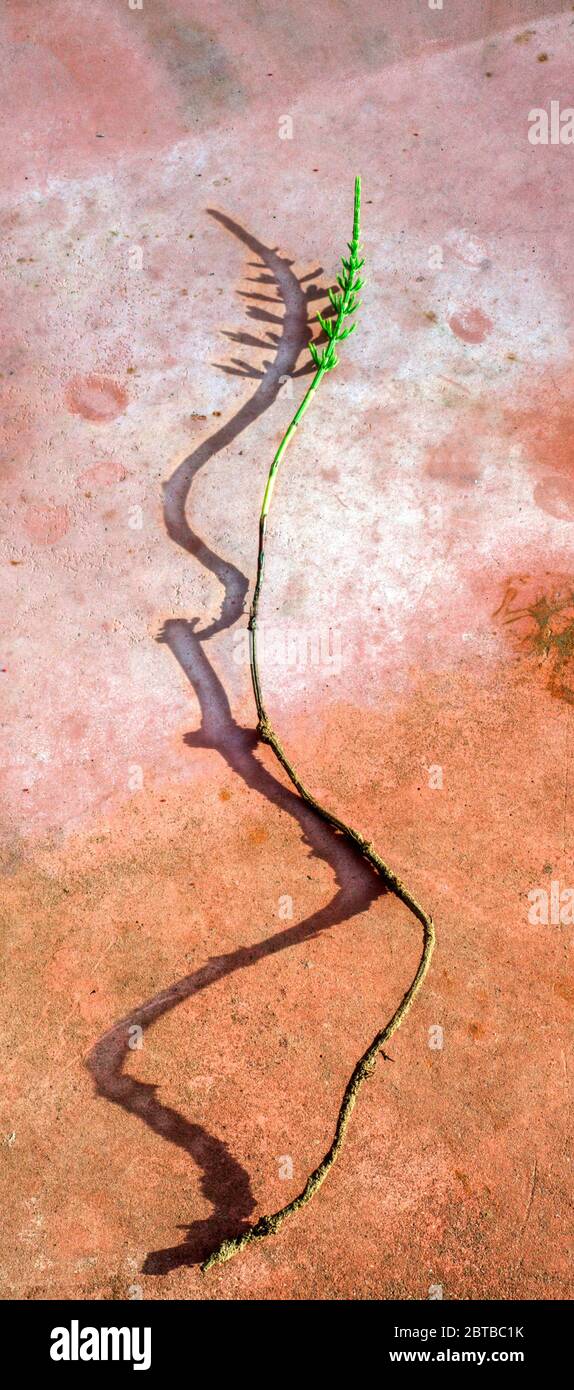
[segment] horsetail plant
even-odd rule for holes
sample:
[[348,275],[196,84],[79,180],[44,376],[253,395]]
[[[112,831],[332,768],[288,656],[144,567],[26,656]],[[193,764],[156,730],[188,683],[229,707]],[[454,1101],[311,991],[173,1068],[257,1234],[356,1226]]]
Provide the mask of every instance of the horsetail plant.
[[263,701],[257,655],[257,619],[264,569],[267,520],[277,472],[288,445],[310,404],[324,376],[339,364],[335,348],[355,330],[356,322],[344,327],[344,320],[356,312],[360,304],[357,295],[363,284],[359,273],[364,263],[359,249],[361,182],[358,176],[355,181],[353,232],[348,258],[342,258],[343,271],[337,278],[339,289],[329,289],[328,293],[334,313],[329,319],[318,313],[318,321],[328,341],[322,352],[314,341],[308,344],[316,371],[310,386],[284,436],[272,462],[265,489],[259,523],[259,542],[256,580],[249,618],[251,676],[258,718],[257,732],[262,741],[269,744],[282,767],[302,798],[319,817],[347,839],[376,871],[387,888],[406,905],[423,927],[423,942],[419,963],[413,978],[390,1020],[377,1034],[354,1068],[343,1095],[330,1148],[308,1178],[301,1192],[279,1211],[261,1218],[238,1235],[223,1241],[202,1264],[203,1271],[228,1260],[252,1242],[277,1233],[287,1218],[310,1201],[323,1183],[342,1148],[352,1112],[363,1082],[373,1073],[379,1052],[385,1057],[384,1046],[398,1029],[417,996],[429,968],[435,941],[434,925],[431,917],[420,905],[407,887],[379,855],[371,842],[328,810],[307,790],[287,756],[273,728]]

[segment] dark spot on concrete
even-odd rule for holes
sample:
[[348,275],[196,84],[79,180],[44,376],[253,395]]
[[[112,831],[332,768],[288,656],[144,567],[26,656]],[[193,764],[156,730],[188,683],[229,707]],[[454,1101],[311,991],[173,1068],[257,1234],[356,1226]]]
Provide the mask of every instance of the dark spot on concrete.
[[466,1174],[456,1169],[454,1173],[455,1178],[459,1181],[466,1195],[468,1196],[472,1195],[472,1187]]
[[476,1041],[486,1037],[486,1030],[482,1025],[476,1022],[471,1022],[468,1026],[468,1034]]
[[187,117],[196,121],[214,116],[221,110],[239,110],[245,105],[245,97],[238,75],[230,61],[224,47],[215,35],[191,18],[187,23],[175,17],[171,6],[166,5],[163,0],[154,0],[153,6],[144,6],[142,13],[147,30],[148,40],[165,66],[185,106]]
[[574,580],[569,577],[553,576],[549,573],[538,578],[528,575],[513,576],[509,579],[502,602],[493,616],[504,626],[508,628],[521,656],[543,674],[547,688],[552,696],[569,704],[574,704]]

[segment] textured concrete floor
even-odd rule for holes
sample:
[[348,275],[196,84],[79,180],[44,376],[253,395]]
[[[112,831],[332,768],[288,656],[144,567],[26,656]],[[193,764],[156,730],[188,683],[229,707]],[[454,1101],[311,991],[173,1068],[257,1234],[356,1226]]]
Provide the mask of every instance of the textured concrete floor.
[[[530,144],[528,112],[574,96],[574,6],[523,0],[418,2],[144,0],[140,10],[123,0],[5,0],[0,35],[11,114],[0,148],[5,317],[2,351],[3,684],[1,845],[5,964],[2,998],[2,1295],[30,1298],[427,1298],[432,1285],[451,1298],[572,1297],[572,922],[551,905],[573,882],[574,410],[571,144]],[[279,1236],[203,1279],[197,1264],[217,1239],[292,1197],[329,1142],[343,1087],[355,1060],[403,994],[419,954],[417,924],[293,796],[268,749],[256,746],[245,644],[244,594],[253,577],[258,509],[269,460],[305,387],[306,338],[350,233],[353,175],[364,176],[364,240],[368,277],[359,327],[293,446],[275,494],[264,602],[266,701],[285,745],[317,794],[370,837],[435,916],[439,944],[425,992],[359,1101],[344,1156],[317,1200]],[[550,901],[548,921],[531,922],[533,893]]]

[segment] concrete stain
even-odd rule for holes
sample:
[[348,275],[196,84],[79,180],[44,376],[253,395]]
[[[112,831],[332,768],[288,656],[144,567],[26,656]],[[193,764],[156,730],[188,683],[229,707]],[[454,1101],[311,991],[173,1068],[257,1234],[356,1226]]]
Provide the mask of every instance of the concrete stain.
[[83,470],[78,478],[78,484],[89,484],[97,489],[111,487],[127,478],[128,473],[125,467],[117,461],[111,460],[104,460]]
[[178,7],[155,0],[153,6],[144,9],[143,14],[147,38],[156,60],[164,65],[188,118],[196,123],[213,116],[222,111],[240,111],[246,102],[240,76],[215,30],[211,30],[189,14],[187,6],[178,14]]
[[574,704],[574,580],[564,576],[557,576],[547,573],[543,576],[519,575],[511,577],[507,584],[502,602],[493,615],[509,630],[523,657],[533,661],[540,672],[551,695],[570,704]]
[[23,519],[25,531],[30,540],[39,545],[54,545],[66,535],[70,525],[70,515],[66,506],[37,503],[30,506],[26,509]]
[[468,344],[481,344],[494,325],[492,321],[481,309],[471,306],[466,306],[449,317],[449,325],[453,333],[462,341]]
[[110,379],[91,374],[74,378],[68,385],[66,391],[66,399],[69,410],[87,420],[104,423],[117,418],[128,406],[128,393],[122,386]]
[[535,475],[535,500],[541,508],[559,519],[570,519],[574,465],[574,372],[568,367],[554,370],[531,372],[514,399],[504,408],[504,428],[508,437],[518,445],[525,462]]

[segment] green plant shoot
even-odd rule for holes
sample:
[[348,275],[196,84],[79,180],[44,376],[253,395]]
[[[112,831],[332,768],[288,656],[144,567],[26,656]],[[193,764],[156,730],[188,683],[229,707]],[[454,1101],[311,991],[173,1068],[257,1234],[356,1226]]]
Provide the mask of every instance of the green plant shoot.
[[373,1073],[379,1053],[385,1057],[384,1046],[401,1024],[421,987],[429,967],[435,940],[433,920],[419,904],[407,887],[379,855],[371,842],[328,810],[308,791],[287,756],[271,724],[263,701],[257,655],[257,623],[259,602],[264,571],[266,526],[277,471],[287,448],[325,375],[338,365],[337,346],[355,330],[356,322],[345,325],[345,320],[355,313],[360,303],[357,296],[363,284],[359,273],[364,263],[359,249],[361,194],[361,180],[356,177],[352,239],[348,244],[349,256],[342,258],[342,272],[337,278],[338,288],[327,291],[334,313],[328,318],[318,313],[318,321],[328,341],[321,351],[314,341],[308,345],[317,372],[284,436],[271,465],[265,489],[259,522],[259,542],[256,580],[249,618],[251,675],[258,718],[258,734],[262,741],[269,744],[290,780],[306,803],[326,822],[349,841],[379,875],[387,888],[407,906],[423,927],[423,947],[415,975],[390,1020],[377,1034],[355,1067],[344,1092],[331,1145],[318,1166],[309,1176],[301,1192],[279,1211],[261,1218],[238,1235],[222,1242],[202,1264],[203,1271],[228,1260],[252,1242],[277,1233],[287,1218],[308,1202],[324,1182],[342,1147],[352,1111],[362,1084]]

